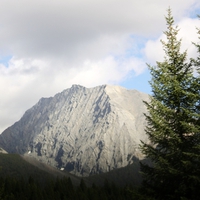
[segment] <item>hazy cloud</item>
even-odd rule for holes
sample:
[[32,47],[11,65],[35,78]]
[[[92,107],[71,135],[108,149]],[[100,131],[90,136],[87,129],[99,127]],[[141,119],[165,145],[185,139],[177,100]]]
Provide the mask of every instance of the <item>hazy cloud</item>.
[[104,0],[98,1],[86,0],[84,1],[72,0],[65,1],[61,0],[56,1],[38,0],[31,1],[23,0],[14,1],[10,0],[1,0],[0,5],[0,89],[1,96],[0,105],[0,132],[5,128],[20,118],[24,111],[37,102],[43,96],[51,96],[74,84],[79,84],[89,87],[107,83],[112,84],[119,84],[127,78],[130,73],[138,76],[144,72],[146,68],[146,62],[155,62],[163,57],[159,40],[163,37],[162,32],[165,28],[165,21],[164,17],[169,6],[172,8],[172,12],[174,17],[181,29],[180,34],[183,39],[183,48],[187,48],[190,55],[195,55],[195,49],[191,46],[190,41],[196,41],[195,26],[199,26],[199,21],[194,17],[194,13],[200,8],[200,3],[196,0],[167,0],[143,0],[139,1],[133,0]]

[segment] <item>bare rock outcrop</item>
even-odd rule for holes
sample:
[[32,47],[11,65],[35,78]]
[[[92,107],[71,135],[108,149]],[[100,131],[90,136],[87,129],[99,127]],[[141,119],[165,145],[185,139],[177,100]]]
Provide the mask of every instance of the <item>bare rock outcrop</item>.
[[0,153],[7,154],[7,153],[4,149],[0,147]]
[[53,97],[40,99],[38,103],[28,110],[25,113],[21,119],[13,125],[5,130],[0,136],[0,146],[10,153],[16,153],[23,154],[34,157],[43,162],[56,167],[64,169],[76,175],[83,176],[105,172],[118,168],[126,166],[134,161],[135,157],[143,158],[138,148],[141,140],[147,141],[147,137],[144,132],[145,122],[144,114],[146,110],[143,100],[148,101],[149,95],[134,90],[130,90],[117,86],[104,85],[92,88],[86,88],[78,85],[74,85],[70,88],[62,92],[57,94]]

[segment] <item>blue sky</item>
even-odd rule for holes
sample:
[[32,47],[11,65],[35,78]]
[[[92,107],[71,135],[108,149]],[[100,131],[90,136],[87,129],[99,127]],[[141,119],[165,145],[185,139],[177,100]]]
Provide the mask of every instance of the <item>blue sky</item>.
[[141,75],[137,76],[136,76],[133,74],[124,81],[121,82],[120,85],[128,89],[136,89],[142,92],[149,94],[151,94],[151,88],[149,84],[149,82],[151,79],[151,77],[148,69],[146,69]]
[[151,89],[148,82],[150,78],[146,63],[153,65],[158,61],[162,61],[164,54],[160,43],[160,39],[164,39],[163,33],[166,29],[165,15],[167,15],[167,10],[170,6],[176,23],[180,28],[180,32],[179,36],[183,39],[182,50],[188,49],[188,57],[196,57],[196,50],[190,41],[198,42],[198,39],[195,27],[200,27],[200,20],[196,17],[200,12],[200,4],[199,0],[142,0],[138,1],[134,0],[99,0],[95,1],[89,0],[82,1],[78,0],[70,0],[66,1],[60,0],[55,1],[39,0],[30,1],[24,0],[19,0],[16,2],[12,0],[0,0],[0,91],[1,95],[0,106],[0,132],[19,119],[26,110],[32,106],[42,97],[47,97],[52,96],[74,84],[78,84],[88,87],[93,87],[98,85],[107,84],[120,85],[128,89],[134,89],[151,94]]
[[8,68],[6,67],[9,67],[9,61],[11,60],[12,56],[11,55],[7,55],[5,56],[1,56],[0,59],[0,65],[1,63],[4,67]]

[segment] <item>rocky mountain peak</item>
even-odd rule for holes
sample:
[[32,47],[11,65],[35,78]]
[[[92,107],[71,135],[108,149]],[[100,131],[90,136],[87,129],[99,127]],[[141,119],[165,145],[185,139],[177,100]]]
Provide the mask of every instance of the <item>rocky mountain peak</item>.
[[128,90],[119,86],[103,85],[92,88],[88,88],[78,85],[73,85],[72,87],[63,91],[50,98],[41,98],[38,103],[28,110],[25,113],[21,119],[13,125],[5,130],[0,136],[0,146],[10,153],[18,153],[28,155],[53,166],[67,170],[74,174],[81,176],[85,176],[97,173],[107,172],[116,168],[123,167],[134,162],[135,157],[140,158],[142,157],[138,147],[141,140],[147,140],[144,130],[145,120],[143,115],[146,111],[143,100],[148,101],[149,95],[133,90]]

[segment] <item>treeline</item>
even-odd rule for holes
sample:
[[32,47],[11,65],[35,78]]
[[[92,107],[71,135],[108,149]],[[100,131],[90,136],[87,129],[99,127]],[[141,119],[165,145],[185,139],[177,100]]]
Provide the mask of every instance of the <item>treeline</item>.
[[114,183],[109,183],[106,179],[103,186],[99,187],[94,184],[90,187],[87,187],[83,179],[81,179],[79,186],[75,187],[73,185],[70,178],[65,177],[63,178],[59,178],[48,180],[41,182],[39,182],[31,176],[26,180],[22,176],[21,178],[17,178],[6,176],[8,177],[0,177],[0,200],[42,200],[70,200],[68,199],[75,200],[96,200],[100,199],[107,200],[117,200],[132,199],[132,195],[133,188],[127,186],[122,188],[117,187]]

